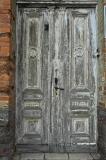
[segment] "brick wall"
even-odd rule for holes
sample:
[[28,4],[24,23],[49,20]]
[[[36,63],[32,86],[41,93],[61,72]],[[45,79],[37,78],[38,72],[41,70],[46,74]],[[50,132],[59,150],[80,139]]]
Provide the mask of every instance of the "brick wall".
[[99,63],[98,67],[99,65],[98,82],[98,88],[99,86],[98,90],[99,92],[98,103],[99,101],[98,106],[98,134],[99,132],[98,142],[99,150],[102,154],[102,160],[106,159],[106,133],[105,135],[106,131],[106,43],[105,43],[106,41],[104,37],[104,5],[106,2],[106,0],[99,0],[98,7],[98,46],[100,53],[99,52],[100,56],[98,62]]
[[9,93],[10,79],[9,68],[10,64],[9,63],[11,48],[11,13],[10,15],[11,8],[11,4],[10,0],[1,0],[0,3],[0,102],[2,102],[2,104],[7,105],[8,105],[9,101]]
[[105,0],[99,0],[98,3],[98,44],[99,52],[100,56],[98,61],[99,65],[99,69],[98,80],[99,86],[98,84],[99,88],[98,87],[99,91],[99,97],[98,102],[99,100],[99,106],[105,107],[104,94],[104,62],[103,64],[104,58],[103,52],[104,44],[104,19],[103,17],[104,13],[103,6],[104,8],[104,3],[103,1]]
[[98,46],[100,53],[100,57],[98,62],[99,64],[99,74],[98,78],[99,88],[99,106],[104,107],[102,108],[106,108],[106,39],[104,37],[104,4],[106,4],[106,0],[99,0],[98,3],[99,1],[98,5],[99,3],[98,8]]
[[[15,43],[13,43],[14,41],[14,28],[15,21],[14,10],[12,10],[15,0],[0,0],[0,156],[5,156],[8,154],[12,153],[11,150],[13,143],[14,125],[14,120],[13,122],[14,114],[14,72],[15,67],[14,62],[15,62],[14,59]],[[12,120],[12,124],[11,122]]]

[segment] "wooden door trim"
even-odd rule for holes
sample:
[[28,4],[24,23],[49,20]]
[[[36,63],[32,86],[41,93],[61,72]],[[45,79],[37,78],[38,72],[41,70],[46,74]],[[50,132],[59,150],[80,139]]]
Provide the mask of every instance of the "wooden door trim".
[[74,2],[71,0],[70,1],[68,0],[61,1],[59,0],[51,1],[53,0],[17,0],[16,3],[16,4],[20,5],[24,7],[35,7],[35,5],[37,5],[42,6],[42,5],[47,7],[47,5],[63,6],[65,5],[65,7],[81,8],[92,8],[96,7],[97,3],[98,4],[96,0],[85,0],[87,1],[80,0],[76,0],[76,2]]

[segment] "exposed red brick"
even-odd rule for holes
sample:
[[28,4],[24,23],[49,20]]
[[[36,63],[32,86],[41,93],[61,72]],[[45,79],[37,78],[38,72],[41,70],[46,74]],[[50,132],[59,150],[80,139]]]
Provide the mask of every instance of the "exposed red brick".
[[8,93],[10,89],[10,82],[8,81],[0,81],[0,92],[3,92]]
[[0,95],[0,102],[4,102],[4,103],[9,101],[10,97],[9,95],[4,96]]
[[0,9],[4,9],[2,8],[7,9],[11,9],[11,0],[0,0]]
[[6,42],[2,41],[1,43],[0,41],[0,46],[5,47],[10,47],[10,43],[8,42]]
[[5,73],[7,73],[9,68],[9,64],[10,65],[8,60],[2,60],[1,58],[0,63],[0,74]]
[[10,54],[10,48],[8,47],[0,46],[0,57],[5,56],[9,56]]
[[1,8],[0,10],[0,14],[6,14],[10,13],[10,9],[7,9],[3,8],[5,9]]
[[3,45],[1,43],[5,42],[6,44],[7,42],[10,43],[10,38],[8,34],[5,35],[1,36],[0,37],[0,45]]
[[[10,58],[11,52],[11,39],[10,34],[12,30],[11,29],[11,0],[0,0],[0,103],[2,100],[5,104],[8,100],[9,103],[10,97],[9,92],[11,88],[11,80],[12,78],[10,72],[11,72],[10,70],[12,67],[11,62],[9,56]],[[5,95],[7,96],[4,96]]]
[[1,0],[0,4],[0,8],[3,8],[3,0]]
[[101,53],[106,54],[106,48],[103,48],[102,52],[103,50],[103,52]]
[[8,23],[0,23],[0,33],[8,33],[6,34],[10,33],[11,29],[11,25]]
[[5,81],[9,81],[10,80],[10,76],[6,73],[2,74],[0,76],[0,82]]
[[10,23],[10,14],[9,13],[7,14],[0,14],[0,23]]

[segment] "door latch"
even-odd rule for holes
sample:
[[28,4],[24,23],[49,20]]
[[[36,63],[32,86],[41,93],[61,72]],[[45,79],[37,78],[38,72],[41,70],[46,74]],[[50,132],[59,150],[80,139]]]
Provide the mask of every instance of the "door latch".
[[56,93],[57,96],[57,90],[64,90],[64,88],[62,88],[58,87],[58,79],[59,78],[55,77],[55,88],[54,86]]
[[57,90],[59,89],[60,90],[64,90],[64,88],[60,88],[55,86],[54,88]]

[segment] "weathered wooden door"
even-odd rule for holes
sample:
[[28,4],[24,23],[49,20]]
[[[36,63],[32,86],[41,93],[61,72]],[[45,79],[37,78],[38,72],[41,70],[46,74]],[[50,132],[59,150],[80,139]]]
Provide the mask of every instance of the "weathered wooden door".
[[17,105],[16,110],[16,144],[26,147],[31,146],[34,150],[41,151],[57,152],[86,151],[90,152],[96,149],[97,130],[96,132],[97,118],[96,108],[97,106],[97,75],[96,52],[96,18],[95,9],[76,9],[61,7],[54,8],[53,6],[48,8],[20,8],[18,14],[18,24],[17,39],[18,43],[17,62],[17,97],[16,101]]

